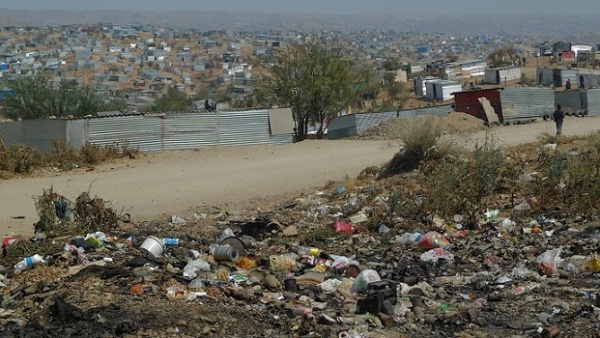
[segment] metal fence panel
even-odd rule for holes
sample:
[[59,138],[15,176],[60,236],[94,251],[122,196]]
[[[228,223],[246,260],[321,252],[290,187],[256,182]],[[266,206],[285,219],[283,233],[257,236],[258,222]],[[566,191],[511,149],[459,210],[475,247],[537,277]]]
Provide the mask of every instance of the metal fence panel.
[[554,90],[550,88],[524,87],[510,87],[500,91],[503,116],[505,121],[514,119],[533,118],[539,117],[550,114],[554,111]]
[[24,140],[24,134],[23,125],[24,121],[16,121],[12,122],[6,122],[0,123],[0,137],[2,137],[3,143],[6,145],[10,145],[15,143],[22,144]]
[[163,120],[161,116],[124,116],[120,117],[97,118],[86,120],[89,134],[89,142],[99,146],[104,146],[115,145],[119,146],[123,145],[146,152],[153,152],[162,151],[162,141],[161,134],[163,127]]
[[37,149],[38,151],[45,152],[53,150],[53,141],[67,141],[66,130],[66,126],[67,120],[50,119],[46,120],[30,120],[23,124],[23,132],[24,136],[23,143],[26,146]]
[[273,136],[270,133],[268,110],[253,110],[251,111],[237,111],[219,112],[219,131],[220,129],[218,144],[223,145],[245,145],[260,144],[289,143],[292,139],[292,133]]
[[218,136],[218,118],[217,113],[190,113],[168,114],[164,117],[163,144],[162,151],[186,149],[193,149],[217,144]]
[[575,113],[581,112],[585,110],[585,106],[582,99],[582,94],[585,91],[575,90],[565,91],[555,92],[555,106],[560,104],[562,108],[565,112],[577,112]]
[[443,116],[446,115],[452,111],[451,105],[442,105],[423,108],[389,112],[356,114],[356,133],[359,135],[367,130],[391,119],[398,118],[406,118],[427,115]]
[[356,118],[357,114],[349,114],[332,119],[328,127],[327,138],[330,139],[338,139],[355,136],[357,134],[356,125]]
[[88,140],[87,136],[88,134],[87,129],[87,125],[86,120],[82,119],[67,120],[67,131],[66,129],[67,142],[71,147],[75,149],[79,149],[86,144]]
[[600,116],[600,89],[588,89],[587,92],[587,106],[588,114],[592,116]]

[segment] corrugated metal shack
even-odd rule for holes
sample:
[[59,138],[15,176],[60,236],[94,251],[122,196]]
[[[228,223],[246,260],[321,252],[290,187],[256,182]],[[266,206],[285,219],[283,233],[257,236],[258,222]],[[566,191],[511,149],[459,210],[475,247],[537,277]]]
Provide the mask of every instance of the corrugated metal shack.
[[486,113],[484,105],[485,104],[492,108],[496,116],[493,120],[503,122],[502,105],[500,95],[502,88],[490,88],[488,89],[480,89],[464,91],[453,93],[455,102],[454,109],[457,112],[462,112],[478,118],[489,123],[491,122]]
[[88,142],[97,146],[122,145],[145,152],[154,152],[200,148],[207,146],[253,145],[260,144],[284,144],[293,142],[293,123],[290,109],[259,110],[192,113],[185,112],[152,114],[120,115],[81,119],[34,120],[0,123],[0,132],[6,144],[18,143],[43,151],[51,151],[53,140],[63,140],[75,149],[79,149]]
[[559,91],[555,92],[555,106],[559,104],[566,114],[584,114],[587,110],[587,90],[571,90],[569,91]]
[[552,113],[555,108],[555,91],[551,88],[525,87],[508,87],[500,92],[502,107],[502,112],[504,121],[538,118]]
[[332,119],[328,127],[328,139],[339,139],[359,135],[371,128],[379,125],[389,120],[397,118],[409,118],[426,115],[444,116],[453,111],[451,105],[440,105],[437,106],[398,111],[371,113],[363,113],[346,115]]

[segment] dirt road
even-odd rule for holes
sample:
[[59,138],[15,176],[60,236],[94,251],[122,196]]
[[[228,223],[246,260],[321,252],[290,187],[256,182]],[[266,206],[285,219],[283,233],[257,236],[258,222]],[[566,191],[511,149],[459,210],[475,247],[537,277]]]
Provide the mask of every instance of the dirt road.
[[[365,167],[382,164],[391,159],[400,147],[395,141],[374,141],[342,140],[338,141],[308,141],[286,145],[205,148],[195,151],[181,151],[149,155],[139,159],[98,166],[94,171],[59,173],[30,178],[0,181],[0,235],[32,233],[32,225],[37,219],[33,197],[41,194],[42,190],[53,186],[54,190],[72,200],[84,191],[114,202],[114,210],[130,213],[133,219],[165,218],[174,214],[189,218],[200,205],[234,205],[250,198],[283,194],[315,187],[321,187],[328,182],[356,176]],[[554,133],[554,123],[541,121],[533,124],[492,128],[493,134],[499,145],[514,145],[534,141],[543,132]],[[563,130],[565,135],[585,134],[600,129],[600,118],[567,118]],[[479,132],[473,135],[475,139],[483,138],[485,133]]]

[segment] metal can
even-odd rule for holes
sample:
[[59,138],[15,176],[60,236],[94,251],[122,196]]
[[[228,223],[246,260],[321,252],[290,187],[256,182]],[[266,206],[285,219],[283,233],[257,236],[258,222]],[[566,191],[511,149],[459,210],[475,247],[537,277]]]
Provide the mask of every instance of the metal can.
[[163,244],[166,246],[175,246],[179,245],[179,238],[163,238]]

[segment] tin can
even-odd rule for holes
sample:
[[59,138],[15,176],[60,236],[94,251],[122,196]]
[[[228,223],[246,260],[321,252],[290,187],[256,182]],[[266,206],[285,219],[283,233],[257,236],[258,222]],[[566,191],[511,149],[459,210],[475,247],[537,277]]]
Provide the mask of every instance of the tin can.
[[163,244],[166,246],[175,246],[179,245],[179,238],[163,238]]
[[216,247],[214,251],[213,256],[217,261],[231,261],[236,262],[239,258],[238,252],[232,246],[228,245],[220,245]]

